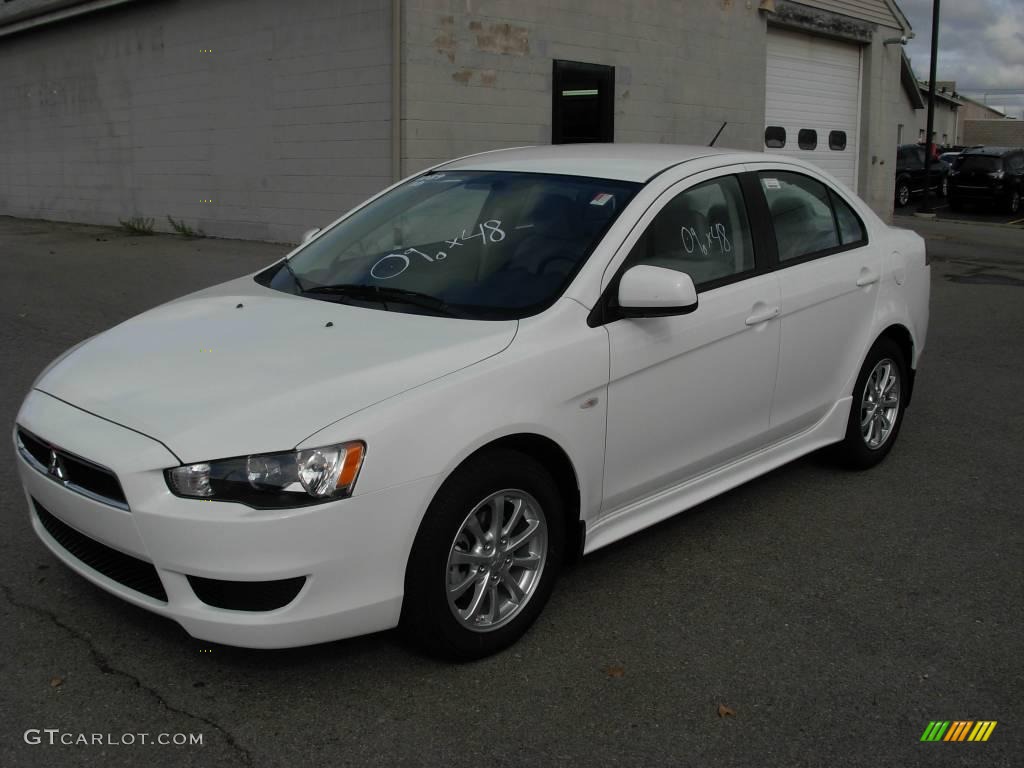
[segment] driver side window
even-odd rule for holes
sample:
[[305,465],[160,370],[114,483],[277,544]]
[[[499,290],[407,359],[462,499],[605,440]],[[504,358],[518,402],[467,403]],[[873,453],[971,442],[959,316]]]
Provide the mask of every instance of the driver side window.
[[635,245],[626,261],[626,267],[641,264],[668,268],[688,274],[699,291],[708,289],[754,269],[754,256],[751,231],[739,182],[735,176],[726,176],[699,184],[679,194],[664,206]]

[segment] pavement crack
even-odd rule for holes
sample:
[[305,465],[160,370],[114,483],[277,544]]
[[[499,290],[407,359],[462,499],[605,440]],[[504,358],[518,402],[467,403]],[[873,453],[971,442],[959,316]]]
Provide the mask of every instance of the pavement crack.
[[95,645],[89,637],[65,622],[55,613],[46,609],[17,599],[8,585],[0,583],[0,588],[9,604],[35,614],[48,620],[85,645],[96,668],[103,674],[124,678],[149,695],[167,712],[183,716],[204,724],[221,733],[230,747],[237,752],[245,764],[251,766],[253,762],[252,754],[238,742],[232,733],[215,721],[207,717],[175,706],[169,703],[158,690],[143,682],[140,678],[128,671],[114,666],[110,661]]

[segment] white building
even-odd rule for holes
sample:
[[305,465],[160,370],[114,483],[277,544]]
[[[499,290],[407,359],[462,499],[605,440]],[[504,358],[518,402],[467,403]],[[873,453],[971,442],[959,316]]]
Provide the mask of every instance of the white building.
[[764,149],[767,137],[774,150],[815,161],[853,187],[883,216],[891,212],[898,115],[902,108],[900,39],[910,28],[893,0],[350,0],[343,2],[255,0],[18,0],[0,5],[0,126],[0,214],[110,224],[131,216],[151,217],[165,230],[167,214],[218,236],[293,240],[306,228],[322,224],[396,178],[452,156],[499,147],[578,140],[707,144],[723,125],[718,145]]

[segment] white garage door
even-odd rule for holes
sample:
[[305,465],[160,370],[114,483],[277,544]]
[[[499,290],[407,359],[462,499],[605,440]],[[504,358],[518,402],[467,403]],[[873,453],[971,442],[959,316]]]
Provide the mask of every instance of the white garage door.
[[[765,152],[795,156],[816,164],[856,190],[861,69],[860,50],[858,46],[788,31],[769,30],[767,51]],[[777,146],[782,139],[780,128],[785,130],[784,146]]]

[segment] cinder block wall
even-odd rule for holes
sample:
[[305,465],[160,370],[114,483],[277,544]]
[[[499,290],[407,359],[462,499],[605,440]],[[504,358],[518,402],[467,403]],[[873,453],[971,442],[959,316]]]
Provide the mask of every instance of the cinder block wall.
[[562,59],[615,66],[615,141],[707,144],[725,120],[729,122],[717,145],[760,150],[765,110],[765,22],[755,3],[732,0],[681,2],[674,0],[495,0],[485,3],[456,0],[406,0],[403,24],[403,168],[408,173],[449,157],[498,147],[551,143],[552,59]]
[[169,231],[167,214],[216,236],[295,241],[303,230],[326,223],[390,182],[391,3],[387,0],[346,0],[342,2],[258,0],[156,0],[132,3],[0,39],[0,214],[107,224],[135,215],[154,218],[157,230]]
[[970,145],[979,144],[989,146],[1012,147],[1024,147],[1024,120],[983,120],[971,119],[963,122],[963,142]]

